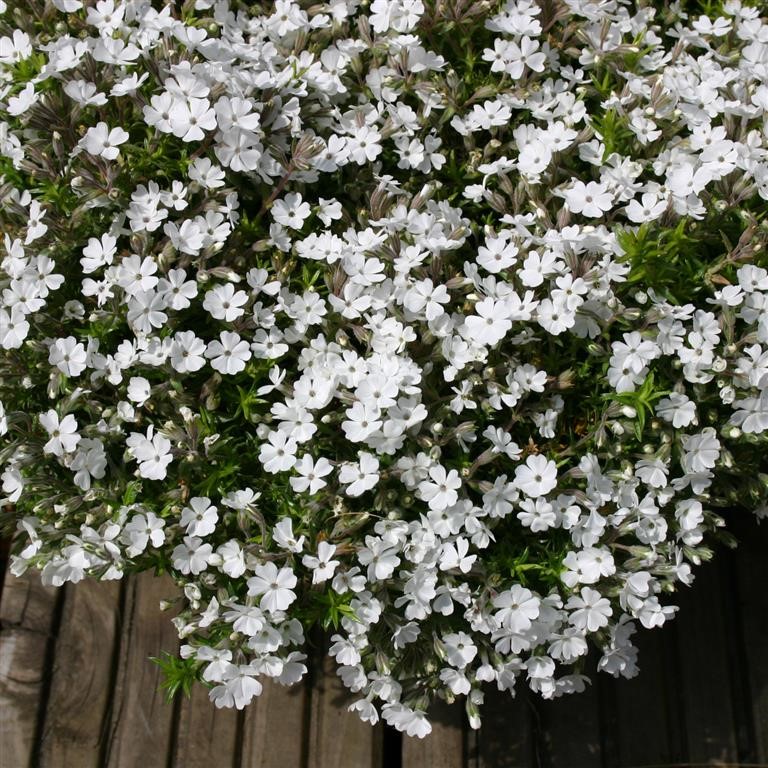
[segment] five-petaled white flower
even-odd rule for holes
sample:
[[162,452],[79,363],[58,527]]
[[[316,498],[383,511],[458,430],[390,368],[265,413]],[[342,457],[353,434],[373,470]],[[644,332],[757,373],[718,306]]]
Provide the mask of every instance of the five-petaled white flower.
[[273,474],[291,469],[296,464],[296,452],[299,445],[294,438],[288,437],[283,431],[273,431],[268,434],[267,441],[260,446],[259,459],[266,471]]
[[126,444],[131,454],[139,463],[139,476],[149,479],[161,480],[165,478],[168,465],[172,462],[171,441],[167,438],[158,433],[154,434],[154,426],[150,425],[145,436],[140,433],[132,432],[126,440]]
[[312,569],[312,583],[315,584],[324,582],[331,578],[341,561],[331,559],[336,551],[336,546],[331,544],[326,541],[319,541],[316,556],[307,554],[302,557],[302,564],[311,569]]
[[448,471],[441,465],[437,465],[430,468],[429,473],[429,479],[421,482],[418,487],[420,498],[427,502],[431,510],[442,510],[455,504],[458,499],[458,491],[462,485],[458,472],[454,469]]
[[212,368],[225,375],[232,375],[245,370],[246,364],[251,357],[251,352],[249,343],[241,338],[236,332],[222,331],[220,335],[220,339],[209,342],[205,351],[205,357],[209,359]]
[[349,496],[358,496],[377,485],[379,478],[379,459],[369,452],[360,452],[358,462],[350,462],[342,464],[339,471],[339,483],[349,484],[344,491]]
[[514,483],[517,488],[531,498],[536,498],[547,494],[554,489],[557,484],[557,470],[555,462],[542,455],[531,455],[526,460],[525,464],[516,466]]
[[129,135],[124,129],[117,127],[110,129],[106,123],[100,122],[94,127],[89,128],[80,143],[89,154],[109,160],[115,160],[120,154],[119,146],[128,141]]
[[261,596],[260,607],[264,610],[271,613],[286,610],[296,600],[296,593],[292,590],[297,584],[297,577],[289,567],[278,568],[276,564],[271,561],[253,568],[255,575],[247,580],[248,594],[252,596]]
[[45,453],[60,457],[75,450],[81,438],[78,432],[78,423],[72,414],[65,415],[61,421],[55,410],[51,409],[45,413],[39,415],[40,425],[48,432],[50,438],[42,448]]

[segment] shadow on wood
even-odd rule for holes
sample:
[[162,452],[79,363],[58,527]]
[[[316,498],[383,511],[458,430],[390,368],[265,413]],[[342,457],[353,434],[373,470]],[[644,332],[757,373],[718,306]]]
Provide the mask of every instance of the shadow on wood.
[[432,735],[423,741],[367,725],[346,709],[352,699],[336,675],[334,661],[324,655],[328,639],[317,640],[306,685],[288,689],[272,683],[246,712],[215,709],[202,688],[170,705],[158,690],[160,671],[148,658],[176,649],[178,641],[169,615],[161,613],[157,603],[178,593],[173,583],[147,573],[116,583],[82,583],[57,590],[42,587],[37,574],[6,578],[0,609],[0,764],[5,768],[351,768],[666,768],[697,766],[768,766],[768,526],[734,513],[728,525],[743,542],[736,551],[719,550],[713,563],[698,568],[694,585],[671,599],[682,606],[677,618],[662,630],[638,630],[640,676],[630,681],[598,675],[586,693],[546,703],[521,687],[515,699],[488,686],[480,732],[468,729],[462,704],[434,706]]

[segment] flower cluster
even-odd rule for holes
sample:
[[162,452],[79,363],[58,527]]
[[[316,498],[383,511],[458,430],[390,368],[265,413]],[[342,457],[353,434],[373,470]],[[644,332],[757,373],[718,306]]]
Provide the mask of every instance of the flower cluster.
[[663,625],[677,610],[665,599],[725,535],[720,507],[768,512],[768,478],[761,460],[768,430],[768,22],[742,0],[726,0],[705,16],[690,1],[654,6],[625,0],[329,0],[325,2],[210,0],[157,4],[144,0],[33,0],[10,9],[0,0],[0,199],[4,244],[0,270],[0,476],[6,519],[19,530],[12,572],[35,568],[53,585],[159,567],[171,573],[184,592],[175,616],[184,660],[218,707],[245,707],[267,678],[292,685],[306,673],[305,635],[316,624],[331,630],[330,651],[360,717],[424,737],[430,700],[464,695],[471,725],[479,727],[484,683],[509,691],[525,684],[546,699],[584,689],[588,647],[598,648],[600,671],[630,677],[638,671],[633,632]]

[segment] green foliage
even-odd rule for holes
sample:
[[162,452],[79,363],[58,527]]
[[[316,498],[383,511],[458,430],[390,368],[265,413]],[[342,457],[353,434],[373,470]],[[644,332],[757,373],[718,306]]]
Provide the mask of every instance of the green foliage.
[[[526,531],[520,533],[520,527],[516,520],[505,520],[493,530],[496,540],[492,549],[488,551],[484,565],[490,575],[489,585],[494,587],[497,581],[506,583],[510,578],[524,586],[546,594],[551,588],[560,586],[560,575],[563,569],[562,560],[572,547],[569,536],[562,531],[548,531],[546,537]],[[514,529],[518,532],[517,536],[512,535]]]
[[159,689],[164,691],[166,699],[170,704],[180,692],[189,699],[191,693],[192,685],[199,680],[201,665],[193,658],[183,659],[167,652],[163,651],[160,657],[150,657],[151,661],[155,663],[161,669],[162,679]]
[[358,621],[354,611],[350,605],[354,593],[339,594],[330,587],[322,591],[310,591],[307,596],[307,601],[299,612],[302,622],[307,630],[318,623],[325,630],[332,628],[337,630],[343,617]]
[[590,121],[596,133],[605,146],[604,160],[615,152],[626,155],[631,153],[632,144],[635,139],[633,132],[628,128],[628,118],[613,109],[608,109],[601,115],[593,115]]
[[611,393],[604,395],[604,399],[614,401],[630,407],[635,410],[634,432],[637,440],[641,441],[647,419],[653,415],[655,402],[669,393],[669,390],[656,389],[654,372],[652,370],[646,377],[640,388],[633,392],[617,393]]

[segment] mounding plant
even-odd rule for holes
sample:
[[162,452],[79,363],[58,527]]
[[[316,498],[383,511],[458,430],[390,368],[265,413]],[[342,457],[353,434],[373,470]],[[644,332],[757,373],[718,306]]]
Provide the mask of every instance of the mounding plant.
[[471,725],[479,728],[484,683],[509,691],[526,685],[547,699],[584,689],[590,645],[603,672],[630,677],[638,670],[634,632],[664,625],[676,612],[670,596],[727,535],[722,509],[767,514],[768,346],[768,24],[755,3],[600,0],[331,0],[327,2],[0,0],[0,290],[0,458],[4,530],[17,533],[11,571],[41,570],[45,584],[115,579],[144,570],[169,573],[180,587],[172,619],[183,642],[180,656],[162,659],[169,691],[205,684],[215,706],[243,708],[270,678],[293,685],[306,673],[305,637],[317,625],[332,632],[330,650],[359,717],[424,737],[430,700],[464,695]]

